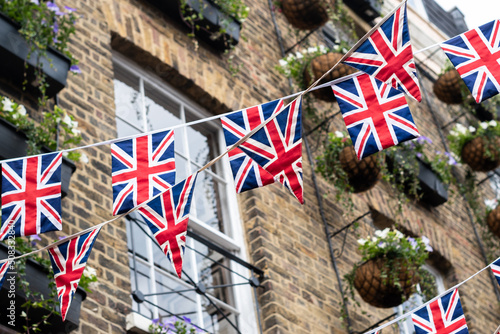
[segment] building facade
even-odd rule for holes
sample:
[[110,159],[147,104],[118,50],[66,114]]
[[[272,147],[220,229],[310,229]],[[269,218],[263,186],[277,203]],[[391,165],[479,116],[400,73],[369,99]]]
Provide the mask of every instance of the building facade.
[[[441,292],[468,278],[489,263],[483,254],[482,228],[471,215],[466,202],[457,194],[445,204],[434,207],[415,201],[406,202],[400,215],[397,211],[397,196],[389,185],[381,181],[371,190],[350,196],[354,207],[350,212],[336,200],[336,189],[315,172],[314,160],[321,152],[322,131],[309,132],[321,121],[304,116],[303,176],[305,204],[301,206],[291,194],[277,183],[236,195],[229,163],[226,157],[198,175],[191,211],[182,278],[177,278],[171,264],[151,237],[146,225],[139,215],[131,214],[102,228],[87,265],[96,269],[98,279],[81,305],[79,327],[73,333],[147,333],[153,319],[169,320],[174,315],[188,317],[192,323],[211,333],[362,333],[383,319],[391,319],[411,307],[408,303],[398,308],[375,309],[356,296],[359,307],[348,301],[348,321],[342,306],[344,282],[338,282],[361,258],[357,248],[357,238],[373,235],[374,231],[396,224],[404,234],[429,237],[433,252],[425,266],[435,279],[437,292]],[[70,41],[70,50],[80,62],[81,74],[68,76],[67,87],[57,94],[57,103],[77,120],[85,145],[175,126],[176,181],[181,181],[227,149],[219,119],[188,126],[183,124],[270,101],[295,92],[288,79],[276,70],[284,50],[296,51],[313,45],[329,43],[328,37],[341,38],[347,28],[334,24],[317,30],[305,39],[306,32],[297,33],[271,1],[244,1],[249,8],[249,18],[242,23],[239,43],[227,52],[220,52],[220,45],[208,39],[190,36],[191,30],[172,13],[172,5],[150,0],[70,0],[56,4],[77,9],[76,35]],[[73,234],[112,218],[111,157],[109,144],[82,150],[90,161],[76,163],[68,194],[63,200],[63,231],[53,237]],[[446,151],[444,138],[451,128],[442,128],[462,113],[461,107],[446,105],[435,98],[432,87],[445,63],[444,54],[437,48],[415,55],[424,100],[420,104],[408,99],[413,116],[422,134],[432,139],[436,150]],[[459,288],[470,333],[493,333],[500,323],[498,291],[486,271]],[[414,1],[407,8],[414,51],[450,38],[451,27],[441,28],[422,12],[432,1]],[[39,113],[35,98],[5,78],[0,85],[0,93],[26,106],[35,120]],[[349,7],[358,34],[368,31],[372,23]],[[319,115],[330,116],[338,112],[338,104],[313,101]],[[478,196],[485,200],[496,196],[491,181],[478,185]],[[382,333],[413,333],[413,327],[402,321]],[[329,123],[328,131],[346,131],[340,114]],[[399,4],[398,0],[385,0],[381,12],[386,13]],[[358,228],[335,233],[360,216]],[[487,249],[490,256],[498,256],[498,249]],[[489,175],[482,173],[476,177],[480,181]],[[2,318],[1,324],[6,332],[9,327]]]

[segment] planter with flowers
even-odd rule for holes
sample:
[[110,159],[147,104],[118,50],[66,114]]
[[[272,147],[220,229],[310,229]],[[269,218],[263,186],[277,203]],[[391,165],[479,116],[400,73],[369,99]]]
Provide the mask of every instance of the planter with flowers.
[[375,307],[386,308],[398,306],[414,292],[414,287],[419,281],[418,270],[424,263],[432,249],[429,245],[429,240],[425,237],[417,238],[405,237],[400,231],[387,229],[375,231],[375,236],[368,240],[358,239],[359,247],[363,257],[360,263],[356,264],[350,273],[345,276],[350,294],[354,299],[354,288],[358,292],[364,301]]
[[335,9],[335,0],[282,0],[275,2],[281,9],[290,24],[296,28],[302,30],[313,30],[322,26],[329,20],[330,15]]
[[237,45],[240,39],[240,34],[242,23],[248,16],[249,9],[242,0],[171,0],[167,1],[155,0],[147,0],[151,3],[165,13],[184,23],[190,30],[189,36],[193,37],[196,36],[218,50],[227,50]]
[[48,97],[52,97],[65,87],[68,71],[79,73],[78,62],[69,51],[68,43],[75,31],[74,25],[76,20],[75,9],[66,7],[62,10],[52,2],[13,0],[0,0],[0,30],[3,34],[0,34],[0,75],[5,78],[28,89],[40,96],[43,105]]
[[457,164],[456,160],[451,153],[436,151],[431,159],[425,153],[425,146],[433,144],[429,137],[421,136],[420,137],[412,141],[405,142],[400,145],[392,147],[387,150],[387,166],[389,175],[388,179],[395,187],[420,201],[436,207],[444,203],[448,200],[448,187],[452,181],[451,167]]
[[333,133],[329,133],[327,141],[324,148],[324,154],[317,158],[317,171],[326,179],[335,185],[338,190],[339,195],[349,192],[357,193],[369,190],[377,183],[380,178],[381,166],[378,156],[374,155],[365,158],[360,161],[358,160],[350,139],[346,134],[339,131]]
[[[300,89],[305,89],[317,80],[340,60],[348,49],[348,45],[343,43],[332,49],[327,48],[323,45],[315,47],[310,47],[294,54],[293,53],[285,58],[280,60],[280,66],[276,68],[286,76],[293,79]],[[345,64],[339,64],[336,68],[321,80],[318,85],[325,83],[356,72],[357,70]],[[335,97],[330,86],[316,90],[311,93],[318,99],[328,102],[335,102]]]
[[[52,268],[50,261],[38,256],[32,258],[19,260],[15,264],[7,274],[6,279],[0,291],[0,310],[6,310],[15,302],[11,317],[5,317],[9,321],[15,318],[15,321],[3,323],[7,328],[21,332],[36,332],[47,333],[62,332],[66,333],[79,328],[81,303],[85,300],[90,284],[97,281],[95,270],[87,266],[80,281],[64,323],[59,312],[60,304],[58,300]],[[37,240],[42,240],[37,236],[32,236],[29,243],[25,238],[16,238],[14,242],[6,244],[0,243],[0,259],[7,259],[9,251],[15,250],[15,256],[30,252],[34,249]]]
[[492,210],[488,210],[487,214],[487,218],[486,221],[489,229],[493,234],[499,238],[500,238],[500,205],[498,205]]
[[496,168],[500,165],[500,123],[494,120],[479,123],[477,127],[472,126],[466,127],[458,123],[449,134],[448,138],[450,142],[450,148],[455,154],[460,155],[462,162],[467,164],[472,170],[484,172],[490,171]]
[[[27,112],[24,106],[16,103],[5,97],[0,97],[0,142],[4,143],[0,148],[0,159],[8,159],[48,152],[78,144],[81,140],[80,130],[78,130],[78,122],[75,122],[73,117],[69,115],[59,107],[55,106],[53,112],[43,114],[43,118],[40,123],[36,123],[28,117]],[[87,157],[83,154],[75,152],[70,152],[63,160],[61,174],[62,180],[61,184],[62,196],[66,196],[69,190],[70,179],[76,167],[73,161],[79,161],[84,162],[88,161]]]
[[189,334],[202,334],[207,333],[202,330],[192,323],[191,319],[185,316],[180,317],[171,316],[161,321],[159,318],[152,320],[152,323],[149,327],[149,333],[155,334],[166,333]]
[[464,101],[462,90],[463,82],[457,70],[450,64],[439,77],[437,81],[434,84],[433,89],[434,93],[439,100],[448,104],[460,104]]

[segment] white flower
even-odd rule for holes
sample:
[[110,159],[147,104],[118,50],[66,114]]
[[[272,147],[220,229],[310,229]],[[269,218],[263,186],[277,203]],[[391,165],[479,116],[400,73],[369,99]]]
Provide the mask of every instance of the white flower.
[[89,266],[86,266],[84,270],[83,275],[89,278],[91,278],[96,277],[96,273],[97,274],[95,269]]
[[489,200],[485,200],[485,205],[486,205],[488,209],[492,210],[496,208],[497,204],[497,200],[496,199],[493,199]]
[[67,157],[69,154],[69,152],[65,151],[62,152],[63,157]]
[[344,134],[340,131],[335,131],[335,136],[339,138],[343,138],[344,136]]
[[86,164],[89,163],[89,159],[87,155],[83,153],[82,153],[79,159],[79,161]]
[[67,124],[69,125],[74,129],[78,127],[78,122],[76,121],[72,121],[71,124]]
[[400,239],[404,238],[404,237],[403,233],[399,232],[401,231],[395,230],[396,236],[399,240]]
[[3,110],[5,111],[9,111],[9,112],[13,111],[13,102],[9,99],[5,97],[4,98],[2,101]]
[[487,125],[489,124],[485,122],[481,122],[480,125],[481,128],[483,129],[487,129],[489,125]]
[[472,126],[469,126],[468,130],[472,133],[476,131],[476,128]]
[[459,122],[457,125],[456,123],[455,130],[460,134],[466,134],[467,132],[467,128],[461,124]]
[[17,111],[20,115],[25,116],[27,112],[26,113],[26,109],[23,105],[19,105],[17,109]]
[[286,60],[282,59],[280,59],[279,62],[281,67],[285,67],[289,64],[288,63]]
[[77,136],[81,134],[81,131],[79,129],[73,128],[72,130],[72,134],[73,134]]
[[377,242],[378,238],[377,240],[377,237],[372,237],[372,241],[373,243]]
[[69,126],[71,125],[72,121],[70,116],[66,114],[63,120],[61,121],[64,123],[68,125]]
[[319,46],[319,51],[322,53],[326,53],[327,51],[326,47],[322,44],[322,45]]
[[363,245],[368,241],[365,239],[360,239],[356,241],[359,243],[357,244]]
[[459,135],[458,134],[457,132],[452,130],[451,132],[450,130],[450,135],[455,137]]
[[316,47],[310,47],[307,49],[307,53],[314,53],[319,49]]
[[378,247],[381,248],[385,248],[386,247],[386,243],[384,242],[382,242],[378,244]]
[[297,59],[302,59],[303,57],[303,56],[300,52],[296,52],[296,55]]
[[492,120],[488,123],[490,127],[496,127],[497,126],[497,122],[494,120]]

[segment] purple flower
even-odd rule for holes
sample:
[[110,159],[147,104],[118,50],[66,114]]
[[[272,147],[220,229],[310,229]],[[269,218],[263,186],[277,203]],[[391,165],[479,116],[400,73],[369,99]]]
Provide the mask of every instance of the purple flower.
[[159,318],[155,318],[157,319],[152,319],[152,321],[153,325],[157,325],[159,322]]
[[70,6],[64,6],[64,7],[69,13],[76,12],[77,10],[77,9],[69,7]]
[[191,319],[185,316],[182,316],[182,318],[186,323],[191,324],[192,324],[192,323]]
[[417,142],[420,144],[422,144],[426,142],[430,144],[432,144],[432,140],[429,138],[425,136],[422,136],[421,134],[421,136],[417,138]]
[[55,21],[52,27],[53,28],[53,32],[56,34],[57,34],[59,30],[59,26],[57,21]]
[[418,152],[417,151],[416,155],[418,158],[422,158],[422,153]]
[[82,73],[81,70],[78,65],[71,65],[70,70],[71,71],[74,73],[78,73],[78,74]]
[[451,154],[452,153],[447,152],[443,153],[448,157],[448,164],[451,165],[457,165],[457,161],[455,159]]
[[65,239],[67,237],[65,236],[59,236],[58,239],[61,240]]
[[410,237],[407,238],[407,239],[410,243],[410,244],[414,250],[418,245],[418,244],[414,238]]
[[41,241],[42,240],[41,237],[40,237],[37,235],[33,235],[29,237],[32,239],[30,240],[36,240]]
[[47,4],[47,8],[51,11],[55,12],[59,12],[59,7],[54,3],[49,1],[49,2],[45,3]]
[[40,0],[30,0],[30,2],[35,4],[38,5],[40,4],[39,1]]

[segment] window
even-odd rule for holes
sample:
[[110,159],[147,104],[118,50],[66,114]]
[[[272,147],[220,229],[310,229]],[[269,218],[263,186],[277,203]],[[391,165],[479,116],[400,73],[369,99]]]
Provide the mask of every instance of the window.
[[[401,305],[395,308],[398,316],[417,308],[424,303],[430,300],[445,291],[442,276],[435,268],[424,264],[421,268],[419,273],[420,277],[420,281],[416,288],[417,292]],[[415,332],[414,326],[411,317],[409,317],[399,322],[399,330],[400,334],[414,334]]]
[[[187,237],[182,280],[178,278],[170,262],[150,235],[149,229],[138,213],[132,215],[126,220],[132,290],[151,295],[144,298],[149,302],[138,303],[133,301],[133,311],[148,319],[167,318],[172,314],[186,316],[199,327],[213,333],[236,333],[231,324],[244,323],[245,333],[258,332],[251,288],[243,283],[249,275],[248,270],[235,264],[197,240]],[[122,137],[179,125],[209,116],[203,109],[190,101],[151,73],[144,71],[118,54],[114,56],[116,119],[118,136]],[[232,178],[227,160],[223,160],[198,175],[191,209],[189,227],[191,232],[242,258],[244,241]],[[218,120],[187,127],[180,126],[174,130],[175,140],[176,182],[181,181],[199,169],[225,149],[222,129]],[[189,282],[200,283],[207,287],[206,296],[189,289],[193,287]]]

